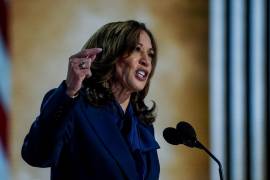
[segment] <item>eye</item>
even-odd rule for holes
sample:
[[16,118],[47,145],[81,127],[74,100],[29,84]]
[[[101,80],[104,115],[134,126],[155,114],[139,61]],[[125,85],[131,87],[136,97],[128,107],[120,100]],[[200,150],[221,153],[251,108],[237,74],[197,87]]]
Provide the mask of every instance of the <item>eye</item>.
[[139,52],[141,51],[141,46],[137,45],[134,50],[134,51]]
[[150,52],[149,54],[148,52],[148,56],[152,58],[154,58],[155,55],[154,52]]

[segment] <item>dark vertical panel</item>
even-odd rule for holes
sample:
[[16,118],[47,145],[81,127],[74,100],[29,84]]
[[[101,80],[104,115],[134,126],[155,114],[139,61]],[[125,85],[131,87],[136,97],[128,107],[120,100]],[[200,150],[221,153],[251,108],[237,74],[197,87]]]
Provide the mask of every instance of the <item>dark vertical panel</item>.
[[270,49],[270,8],[270,4],[269,0],[266,0],[265,13],[265,30],[266,36],[265,34],[266,39],[265,43],[265,60],[266,64],[265,68],[266,90],[265,88],[266,96],[265,116],[266,122],[265,120],[266,124],[266,144],[266,168],[266,179],[270,179],[270,170],[269,172],[270,164],[270,154],[269,156],[270,150],[270,61],[270,55],[269,57]]
[[231,25],[230,19],[231,11],[230,7],[231,1],[232,0],[228,0],[226,1],[225,2],[225,127],[226,141],[225,139],[226,145],[225,155],[226,159],[226,174],[225,176],[227,180],[231,180],[231,159],[231,113],[230,109],[231,101],[231,66],[231,58],[230,60],[231,54],[230,41],[231,31],[230,33]]
[[[9,143],[8,138],[9,132],[8,115],[9,115],[7,111],[6,112],[6,108],[3,103],[3,97],[0,97],[0,143],[3,147],[6,154],[8,155],[9,151]],[[0,30],[1,42],[2,40],[5,41],[0,43],[3,43],[4,50],[7,52],[4,53],[8,53],[9,48],[8,35],[8,3],[2,0],[0,0]],[[6,61],[10,59],[8,59],[3,59],[3,61]],[[3,95],[2,92],[1,95]]]
[[3,35],[4,43],[8,48],[7,49],[9,48],[8,35],[9,32],[8,19],[9,21],[8,16],[9,14],[8,13],[9,7],[7,2],[2,0],[0,0],[0,34]]
[[245,55],[246,61],[246,108],[246,155],[246,178],[247,180],[251,180],[251,146],[250,142],[251,138],[250,139],[251,132],[250,128],[251,120],[251,76],[251,66],[250,68],[251,61],[250,56],[251,58],[251,23],[251,14],[250,8],[251,0],[246,0],[246,4],[245,11],[246,9],[245,16],[245,23],[246,35],[245,40],[246,38],[246,44],[245,48],[246,56]]

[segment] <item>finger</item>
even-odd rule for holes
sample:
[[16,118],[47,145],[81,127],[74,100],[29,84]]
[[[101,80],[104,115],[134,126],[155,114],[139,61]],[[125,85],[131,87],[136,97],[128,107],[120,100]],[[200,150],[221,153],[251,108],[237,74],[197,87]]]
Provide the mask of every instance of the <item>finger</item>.
[[92,73],[90,69],[86,72],[85,76],[86,78],[90,78],[92,75]]
[[85,58],[91,58],[91,63],[96,59],[96,55],[92,55],[94,56],[88,56]]
[[91,77],[92,74],[90,69],[81,69],[79,73],[80,74],[80,78],[81,76],[84,80],[85,76],[87,78]]
[[79,67],[77,68],[85,69],[90,68],[92,61],[92,59],[90,58],[76,58],[71,60],[70,59],[70,64],[74,67]]
[[84,49],[83,52],[86,53],[87,56],[92,56],[97,54],[101,52],[102,50],[102,48],[93,48],[89,49]]
[[84,58],[93,56],[101,52],[103,50],[100,48],[92,48],[90,49],[85,49],[71,56],[70,58]]
[[78,66],[81,70],[88,69],[90,69],[90,65],[88,60],[88,62],[86,61],[81,61]]

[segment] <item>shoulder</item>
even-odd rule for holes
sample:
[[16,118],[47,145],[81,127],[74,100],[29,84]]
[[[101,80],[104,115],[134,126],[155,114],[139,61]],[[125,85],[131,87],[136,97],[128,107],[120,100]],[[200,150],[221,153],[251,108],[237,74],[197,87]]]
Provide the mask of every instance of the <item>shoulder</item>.
[[46,101],[46,99],[47,99],[55,92],[57,88],[52,88],[54,89],[51,89],[45,93],[45,94],[43,98],[42,102]]
[[67,89],[65,81],[61,81],[63,82],[56,88],[54,88],[50,90],[44,95],[41,106],[41,109],[47,105],[52,106],[59,105],[63,105],[67,106],[74,103],[78,98],[73,98],[69,97],[66,93],[66,89]]

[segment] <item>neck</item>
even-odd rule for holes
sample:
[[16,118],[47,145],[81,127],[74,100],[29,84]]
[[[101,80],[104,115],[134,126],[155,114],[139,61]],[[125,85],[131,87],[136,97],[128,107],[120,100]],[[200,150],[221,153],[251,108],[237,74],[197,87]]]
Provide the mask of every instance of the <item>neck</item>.
[[120,105],[125,113],[126,111],[126,110],[130,100],[131,92],[129,91],[125,88],[118,84],[117,86],[117,84],[113,84],[112,87],[112,92],[116,100]]

